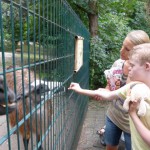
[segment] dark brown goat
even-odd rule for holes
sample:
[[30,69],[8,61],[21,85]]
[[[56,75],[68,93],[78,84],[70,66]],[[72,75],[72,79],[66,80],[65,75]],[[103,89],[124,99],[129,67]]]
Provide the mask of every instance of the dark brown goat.
[[[15,72],[16,80],[16,91],[17,91],[16,95],[23,95],[21,96],[20,97],[21,101],[18,101],[16,110],[14,111],[9,115],[10,119],[10,123],[13,128],[17,123],[23,119],[24,119],[24,116],[30,113],[41,101],[41,95],[42,93],[46,93],[47,90],[49,90],[47,85],[41,84],[34,86],[36,87],[31,86],[31,82],[35,82],[34,73],[32,72],[30,72],[30,83],[29,80],[29,70],[27,69],[23,69],[23,72],[20,70],[19,70]],[[30,139],[31,133],[32,132],[36,133],[38,140],[39,143],[41,136],[41,132],[43,135],[43,131],[44,121],[46,121],[46,129],[51,122],[52,112],[51,100],[47,100],[46,104],[41,105],[41,108],[36,111],[32,114],[32,119],[29,117],[19,128],[20,134],[22,135],[25,148],[26,149],[28,149],[28,144]],[[8,87],[14,90],[14,75],[12,72],[6,74],[7,84],[8,82]],[[41,146],[37,149],[41,150],[42,148],[42,146]],[[22,75],[23,73],[23,78],[22,79]],[[25,111],[25,115],[24,113]],[[44,116],[45,114],[45,118]],[[42,125],[42,129],[41,127]]]

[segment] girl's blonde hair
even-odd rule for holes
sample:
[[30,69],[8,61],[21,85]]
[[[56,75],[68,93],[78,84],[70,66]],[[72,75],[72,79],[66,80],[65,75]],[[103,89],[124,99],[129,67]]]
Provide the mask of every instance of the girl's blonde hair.
[[135,45],[137,45],[145,43],[150,43],[150,40],[148,34],[142,30],[134,30],[130,32],[129,32],[126,37]]

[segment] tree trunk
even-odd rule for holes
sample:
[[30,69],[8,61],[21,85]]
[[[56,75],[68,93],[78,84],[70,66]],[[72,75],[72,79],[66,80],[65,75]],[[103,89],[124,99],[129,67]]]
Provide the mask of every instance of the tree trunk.
[[98,15],[97,14],[93,14],[89,13],[88,15],[89,21],[89,30],[91,34],[91,37],[94,37],[98,35]]
[[88,5],[90,10],[88,14],[89,22],[89,30],[91,34],[91,37],[94,37],[98,35],[98,7],[97,0],[89,0]]
[[74,3],[77,8],[78,9],[79,9],[85,13],[87,14],[89,23],[89,31],[91,35],[91,37],[94,37],[98,35],[98,1],[100,0],[88,0],[86,3],[87,6],[86,7],[83,5],[83,1],[80,3],[75,2],[77,3],[72,2],[72,0],[69,0],[70,3]]

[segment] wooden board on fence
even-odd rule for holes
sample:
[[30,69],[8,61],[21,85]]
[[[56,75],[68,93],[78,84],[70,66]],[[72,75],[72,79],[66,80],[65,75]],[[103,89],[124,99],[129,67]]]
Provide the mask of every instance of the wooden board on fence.
[[78,71],[81,67],[83,64],[83,42],[84,38],[80,36],[76,36],[75,39],[75,59],[74,72],[78,72]]

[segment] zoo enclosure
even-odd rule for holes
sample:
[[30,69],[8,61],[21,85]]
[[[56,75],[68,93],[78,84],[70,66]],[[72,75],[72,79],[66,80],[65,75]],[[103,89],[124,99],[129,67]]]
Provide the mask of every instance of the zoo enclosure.
[[[17,119],[15,126],[11,127],[10,124],[10,119],[7,108],[6,111],[7,115],[0,116],[0,149],[11,150],[17,149],[19,150],[24,148],[21,134],[19,134],[19,130],[24,124],[24,130],[26,133],[28,120],[31,133],[29,143],[29,149],[40,149],[40,145],[45,150],[71,150],[74,142],[78,140],[77,134],[87,108],[88,98],[67,90],[68,87],[72,81],[79,82],[83,88],[88,88],[89,74],[89,33],[80,20],[65,0],[35,0],[31,1],[19,0],[2,0],[0,3],[0,51],[1,55],[0,62],[0,75],[3,75],[5,86],[5,93],[6,105],[8,105],[7,80],[6,74],[12,73],[13,77],[12,83],[13,85],[13,90],[16,96],[20,94],[23,95],[22,99],[23,109],[23,119],[18,119],[18,112],[14,114]],[[43,84],[48,85],[49,91],[45,90],[44,94],[41,95],[39,104],[36,101],[36,105],[32,106],[32,96],[33,95],[29,95],[30,107],[27,114],[26,94],[25,88],[28,88],[30,94],[34,84],[35,90],[38,84]],[[83,65],[77,73],[74,73],[75,41],[75,36],[80,36],[84,38],[83,47]],[[20,72],[21,80],[21,93],[19,93],[17,86],[19,81],[18,77],[16,75],[18,70]],[[46,113],[47,106],[51,109],[48,117]],[[38,130],[40,130],[40,142],[38,139]],[[33,133],[33,123],[37,131]],[[33,96],[38,97],[37,91]],[[24,71],[27,69],[28,71],[27,76]],[[50,120],[47,127],[46,120]],[[25,79],[26,75],[28,79],[27,84]],[[41,122],[39,126],[38,122],[39,117]],[[27,149],[27,143],[25,143],[25,149]],[[27,132],[24,137],[27,138]],[[33,117],[36,121],[32,121]]]

